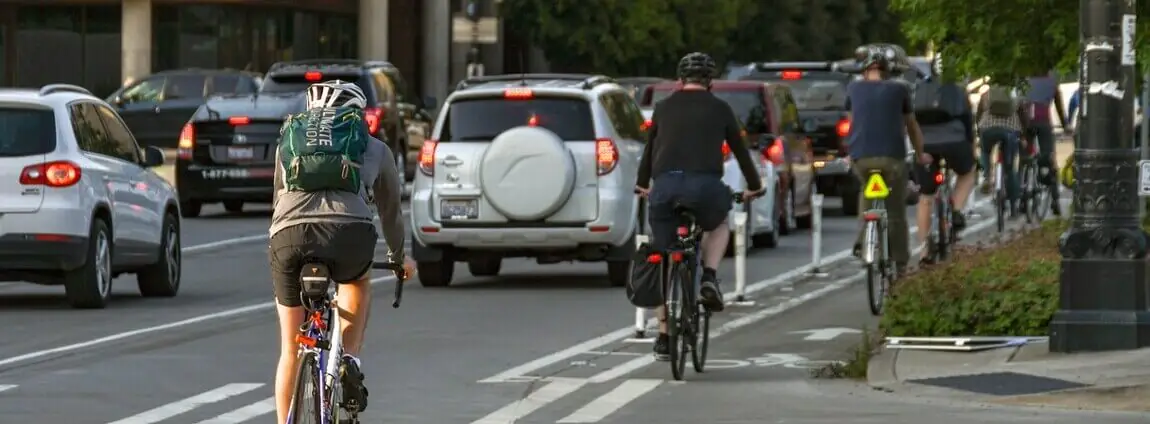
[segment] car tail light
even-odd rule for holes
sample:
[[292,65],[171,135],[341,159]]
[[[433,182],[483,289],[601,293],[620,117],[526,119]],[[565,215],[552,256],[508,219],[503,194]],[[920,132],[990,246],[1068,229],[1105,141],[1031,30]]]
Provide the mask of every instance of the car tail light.
[[195,142],[195,130],[192,123],[186,123],[179,134],[177,156],[180,159],[191,159]]
[[935,174],[934,179],[935,183],[939,185],[941,185],[945,179],[943,173],[939,172]]
[[844,118],[837,123],[836,128],[836,133],[841,137],[847,137],[850,131],[851,126],[851,122],[847,119]]
[[797,80],[801,79],[802,75],[802,71],[793,70],[781,71],[782,79],[787,80]]
[[731,154],[731,150],[727,142],[724,142],[721,149],[723,158],[724,162],[725,161],[729,159]]
[[776,165],[780,165],[785,162],[784,149],[784,141],[782,137],[778,137],[766,151],[766,159]]
[[671,261],[675,263],[679,263],[683,262],[684,256],[683,252],[677,251],[670,253],[670,257]]
[[365,119],[368,125],[369,134],[376,135],[379,129],[384,116],[384,111],[380,108],[367,108],[364,110],[365,114]]
[[596,139],[596,146],[597,172],[600,176],[610,173],[617,165],[619,157],[619,151],[612,139]]
[[75,184],[81,179],[81,170],[76,164],[66,161],[54,161],[25,167],[21,172],[19,182],[24,185],[42,185],[50,187],[67,187]]
[[304,75],[305,80],[309,82],[317,82],[323,80],[323,75],[321,72],[317,72],[311,71],[313,72],[306,72]]
[[530,116],[527,122],[527,125],[531,127],[537,127],[539,124],[539,120],[537,116],[535,115],[531,115],[533,116]]
[[533,99],[533,91],[528,88],[511,88],[504,91],[504,98],[509,99]]
[[229,124],[236,126],[240,126],[247,125],[251,123],[251,118],[246,116],[233,116],[228,119]]
[[646,131],[650,129],[653,125],[653,121],[649,119],[646,119],[640,126],[640,130],[642,131]]
[[426,140],[421,147],[420,152],[418,165],[421,172],[426,175],[430,176],[434,176],[434,167],[437,144],[437,140]]

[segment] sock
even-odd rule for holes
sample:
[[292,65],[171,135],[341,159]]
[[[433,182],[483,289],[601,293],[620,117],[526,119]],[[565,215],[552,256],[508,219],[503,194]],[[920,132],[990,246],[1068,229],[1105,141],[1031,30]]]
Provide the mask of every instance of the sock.
[[717,280],[716,276],[717,272],[715,269],[711,268],[703,267],[703,278],[710,281],[715,281]]
[[360,359],[350,354],[343,354],[343,358],[352,362],[355,363],[356,367],[362,370]]

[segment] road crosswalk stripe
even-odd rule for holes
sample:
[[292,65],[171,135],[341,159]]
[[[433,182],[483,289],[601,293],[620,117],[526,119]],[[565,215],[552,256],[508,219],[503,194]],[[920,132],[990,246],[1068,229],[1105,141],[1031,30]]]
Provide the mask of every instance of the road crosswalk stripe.
[[548,404],[577,390],[587,383],[582,379],[555,379],[548,382],[543,386],[526,397],[520,400],[512,402],[484,417],[470,424],[504,424],[513,423],[519,419],[532,413]]
[[0,385],[0,392],[2,392],[17,388],[19,386],[17,385]]
[[200,422],[197,424],[235,424],[242,423],[262,415],[275,412],[276,405],[273,397],[243,407]]
[[665,380],[657,379],[631,379],[625,381],[614,389],[590,402],[566,417],[559,420],[557,424],[595,423],[600,421],[621,408],[659,386]]
[[265,385],[262,383],[237,383],[226,385],[182,400],[170,403],[139,414],[116,421],[108,424],[153,424],[187,412],[204,405],[220,402],[228,398],[249,392]]

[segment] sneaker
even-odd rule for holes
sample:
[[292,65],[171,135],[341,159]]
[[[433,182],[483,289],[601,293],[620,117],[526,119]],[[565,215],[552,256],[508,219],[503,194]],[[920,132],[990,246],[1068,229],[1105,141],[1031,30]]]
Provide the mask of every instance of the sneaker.
[[966,228],[967,224],[966,219],[963,213],[956,210],[952,211],[951,222],[952,229],[956,233],[961,231]]
[[655,359],[658,361],[670,361],[670,343],[668,335],[660,333],[656,338],[653,349]]
[[725,307],[721,291],[718,286],[717,280],[712,277],[704,276],[702,279],[700,292],[701,296],[700,302],[708,311],[715,312],[721,312]]
[[346,410],[357,413],[362,412],[366,409],[367,403],[368,391],[363,383],[364,376],[361,371],[359,359],[351,355],[344,355],[340,367],[340,381],[342,386],[344,401],[343,406]]

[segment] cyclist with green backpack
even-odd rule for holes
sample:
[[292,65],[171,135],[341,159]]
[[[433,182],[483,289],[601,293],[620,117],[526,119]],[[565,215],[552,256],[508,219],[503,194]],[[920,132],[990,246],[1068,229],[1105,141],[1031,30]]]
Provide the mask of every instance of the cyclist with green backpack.
[[978,108],[978,126],[980,133],[981,157],[982,162],[987,165],[984,171],[985,181],[989,181],[990,172],[994,168],[991,164],[991,153],[996,145],[1000,145],[1003,161],[1003,185],[1006,189],[1011,217],[1016,215],[1020,188],[1017,171],[1014,165],[1020,151],[1020,142],[1023,130],[1027,124],[1028,118],[1022,103],[1016,100],[1010,87],[993,85],[981,97]]
[[358,357],[370,306],[370,274],[377,240],[372,202],[378,211],[382,230],[389,249],[387,260],[393,263],[404,262],[404,278],[410,277],[414,264],[404,253],[405,232],[401,209],[401,186],[393,155],[385,143],[370,136],[364,118],[365,94],[353,83],[334,80],[310,85],[306,93],[307,111],[287,117],[282,128],[276,158],[272,220],[270,228],[269,258],[280,326],[280,353],[275,382],[275,398],[279,422],[285,422],[290,405],[298,365],[296,336],[304,319],[301,296],[300,268],[307,262],[321,262],[328,266],[331,278],[340,285],[338,309],[342,319],[343,352],[340,380],[345,398],[356,400],[361,410],[366,407],[367,394]]

